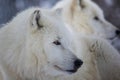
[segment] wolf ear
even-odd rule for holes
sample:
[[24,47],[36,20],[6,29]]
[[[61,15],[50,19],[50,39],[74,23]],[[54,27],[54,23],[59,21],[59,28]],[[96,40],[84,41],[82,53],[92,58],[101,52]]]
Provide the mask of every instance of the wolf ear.
[[85,6],[83,2],[83,0],[77,0],[78,5],[82,8],[81,9],[85,8]]
[[54,10],[55,14],[59,16],[62,16],[62,8],[58,8]]
[[41,29],[43,27],[40,23],[40,21],[41,15],[40,10],[35,10],[33,14],[32,15],[31,23],[32,27],[34,30],[37,29]]

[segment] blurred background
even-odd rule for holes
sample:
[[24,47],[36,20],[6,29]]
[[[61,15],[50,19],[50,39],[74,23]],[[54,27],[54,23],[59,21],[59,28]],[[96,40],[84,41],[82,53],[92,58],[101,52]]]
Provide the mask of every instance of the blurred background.
[[[4,24],[11,20],[17,13],[23,10],[32,6],[39,6],[45,8],[50,8],[60,0],[0,0],[0,25]],[[120,0],[92,0],[94,1],[104,10],[105,18],[113,24],[119,28],[120,28]]]

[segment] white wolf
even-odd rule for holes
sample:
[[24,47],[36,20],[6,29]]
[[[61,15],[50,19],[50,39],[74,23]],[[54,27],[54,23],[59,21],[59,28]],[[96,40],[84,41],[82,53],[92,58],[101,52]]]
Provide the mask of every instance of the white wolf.
[[80,69],[74,74],[70,76],[65,79],[62,80],[120,80],[120,55],[116,49],[107,41],[103,39],[97,37],[91,36],[84,36],[86,35],[82,36],[80,34],[78,42],[79,40],[78,46],[79,50],[80,51],[76,52],[77,57],[78,57],[83,60],[84,63]]
[[[102,9],[100,9],[100,7],[95,3],[91,0],[62,0],[56,4],[53,8],[54,9],[62,8],[62,15],[64,22],[75,30],[78,34],[81,33],[79,34],[91,35],[98,36],[104,38],[108,40],[114,45],[118,44],[120,32],[118,29],[105,19],[104,16]],[[116,46],[120,47],[119,45]],[[118,40],[117,42],[115,41]]]
[[[83,36],[79,38],[80,43],[79,46],[80,52],[76,52],[78,57],[83,60],[84,64],[83,65],[77,73],[75,73],[74,78],[73,80],[120,80],[120,55],[118,51],[112,46],[111,45],[109,42],[103,39],[91,36]],[[81,76],[85,78],[81,79]],[[96,72],[97,75],[93,74]],[[81,54],[82,53],[84,54]]]
[[[73,29],[79,34],[83,34],[89,36],[91,35],[95,37],[95,38],[90,38],[83,39],[83,40],[85,44],[80,45],[83,46],[84,46],[82,50],[81,47],[79,47],[83,53],[85,53],[83,59],[84,63],[82,67],[84,66],[86,68],[80,68],[82,69],[73,75],[74,79],[69,78],[72,80],[78,80],[82,79],[89,80],[100,80],[101,77],[101,80],[120,80],[120,72],[118,71],[120,68],[120,56],[118,53],[110,44],[103,40],[99,38],[97,39],[96,38],[98,37],[101,37],[106,39],[113,43],[113,46],[116,42],[115,41],[117,38],[119,41],[119,37],[120,31],[114,26],[106,20],[105,20],[103,12],[93,1],[89,0],[63,0],[59,2],[52,8],[55,9],[62,8],[62,16],[65,23]],[[83,54],[80,54],[80,51],[77,56],[81,57]],[[95,72],[94,71],[99,74],[97,75],[91,74]],[[86,71],[85,73],[84,75],[80,72],[83,72]],[[91,68],[91,70],[90,72],[90,66],[94,65]],[[90,44],[94,44],[93,45],[90,48]],[[93,47],[94,49],[93,48],[91,53],[91,49]],[[86,43],[89,44],[89,45],[86,45]],[[88,75],[85,75],[85,74],[87,74],[88,72]],[[81,37],[80,42],[82,39]],[[94,70],[92,70],[92,69],[96,69]],[[85,70],[84,71],[80,71],[83,70]],[[88,55],[87,53],[88,51]],[[95,76],[93,77],[91,76]],[[95,77],[96,76],[96,79]],[[82,78],[83,77],[85,78]]]
[[31,8],[29,9],[24,11],[17,15],[13,20],[8,23],[2,28],[0,30],[0,80],[46,80],[50,80],[51,76],[56,77],[69,74],[75,73],[79,67],[83,64],[82,60],[78,59],[75,55],[76,46],[76,42],[72,35],[73,35],[64,25],[62,21],[57,13],[58,11],[47,10],[36,8]]

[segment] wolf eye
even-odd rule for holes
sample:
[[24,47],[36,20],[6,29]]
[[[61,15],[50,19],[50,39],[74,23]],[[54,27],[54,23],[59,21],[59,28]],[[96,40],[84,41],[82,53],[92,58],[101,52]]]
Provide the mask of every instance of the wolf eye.
[[100,19],[96,16],[93,18],[98,21]]
[[57,40],[53,42],[55,45],[61,45],[61,43]]

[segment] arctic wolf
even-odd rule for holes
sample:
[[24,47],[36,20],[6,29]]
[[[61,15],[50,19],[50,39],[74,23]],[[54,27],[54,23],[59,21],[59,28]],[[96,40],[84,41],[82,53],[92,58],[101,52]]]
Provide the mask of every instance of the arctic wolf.
[[[116,38],[119,41],[120,30],[119,30],[113,25],[104,18],[104,15],[102,9],[95,3],[91,0],[62,0],[56,4],[53,8],[54,9],[58,9],[60,8],[62,12],[62,17],[66,25],[74,29],[78,34],[93,35],[99,37],[97,36],[104,38],[108,40],[114,45],[114,44],[118,44],[118,42],[116,42]],[[118,46],[119,48],[119,45]]]
[[40,9],[38,8],[31,8],[29,9],[24,11],[18,14],[13,20],[8,23],[2,28],[0,30],[0,76],[0,80],[48,80],[54,80],[50,78],[52,77],[56,77],[64,75],[68,75],[77,72],[78,68],[83,64],[83,61],[79,59],[75,56],[76,44],[77,41],[75,41],[73,34],[64,25],[58,13],[58,11]]

